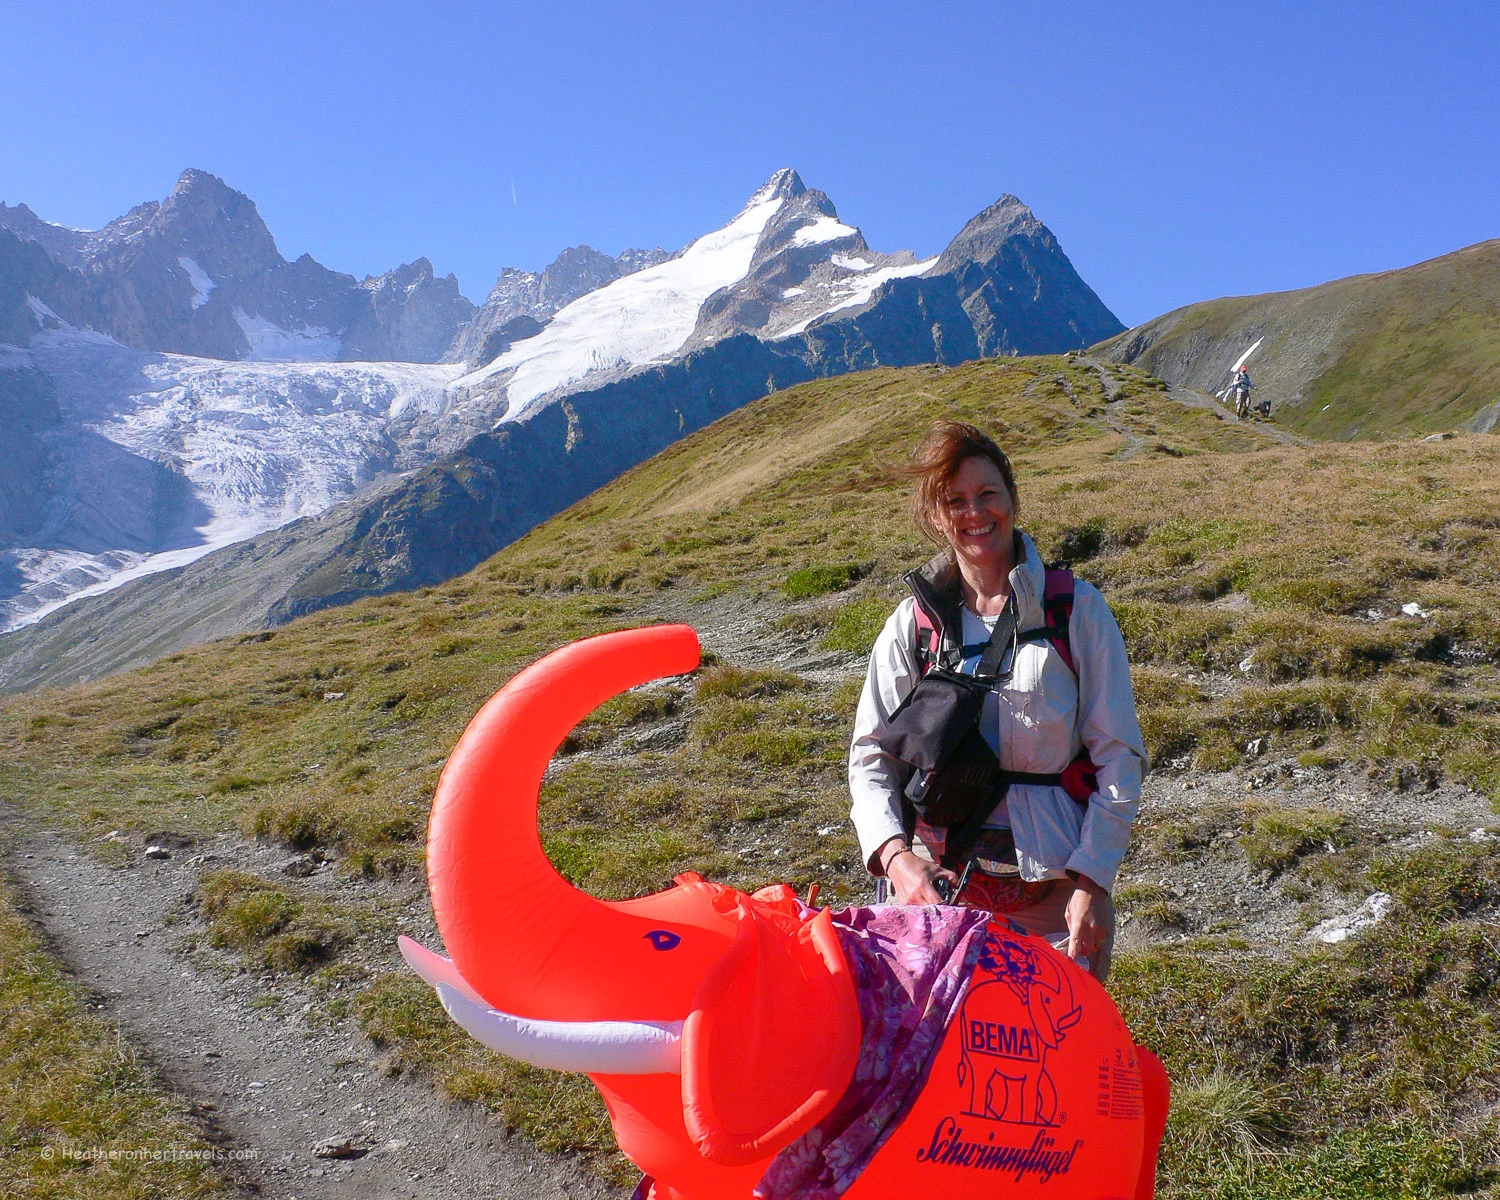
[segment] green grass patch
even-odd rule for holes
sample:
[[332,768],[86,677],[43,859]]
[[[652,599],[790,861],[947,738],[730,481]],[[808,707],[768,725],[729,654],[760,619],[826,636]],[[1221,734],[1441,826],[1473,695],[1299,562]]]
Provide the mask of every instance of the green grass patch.
[[805,687],[805,683],[793,674],[777,669],[758,669],[723,663],[701,671],[697,681],[696,694],[699,701],[710,701],[721,698],[740,700],[768,696]]
[[[1336,1131],[1323,1144],[1296,1151],[1239,1156],[1213,1155],[1190,1158],[1185,1153],[1183,1167],[1169,1168],[1174,1183],[1159,1190],[1164,1200],[1192,1197],[1207,1200],[1434,1200],[1439,1197],[1489,1195],[1496,1177],[1493,1168],[1482,1164],[1461,1138],[1449,1137],[1419,1124],[1380,1123],[1371,1127]],[[1196,1171],[1199,1162],[1209,1172],[1190,1182],[1175,1183],[1176,1176]]]
[[347,922],[334,914],[325,902],[301,900],[286,887],[268,882],[253,874],[232,869],[206,872],[195,894],[207,921],[212,945],[234,948],[265,967],[278,971],[307,972],[330,962],[352,934]]
[[1500,903],[1500,857],[1482,844],[1438,842],[1405,854],[1387,853],[1369,866],[1369,877],[1372,885],[1395,896],[1421,920],[1431,923],[1442,923]]
[[564,740],[559,753],[567,754],[598,749],[615,740],[621,732],[630,728],[653,724],[673,716],[679,709],[685,693],[678,687],[633,690],[608,701],[579,724]]
[[1251,866],[1259,870],[1284,871],[1305,853],[1317,849],[1330,853],[1349,844],[1353,824],[1347,814],[1308,809],[1278,808],[1256,813],[1251,819],[1250,828],[1240,843]]
[[893,607],[890,601],[881,599],[867,599],[853,602],[840,608],[835,614],[828,630],[822,639],[822,645],[830,649],[864,655],[869,654]]
[[855,563],[821,564],[797,569],[789,574],[782,586],[782,592],[790,601],[808,599],[847,588],[860,577],[860,566]]

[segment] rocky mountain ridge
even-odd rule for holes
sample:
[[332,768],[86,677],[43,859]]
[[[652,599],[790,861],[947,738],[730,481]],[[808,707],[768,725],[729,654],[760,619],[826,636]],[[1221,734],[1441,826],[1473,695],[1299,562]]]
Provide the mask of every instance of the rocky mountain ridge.
[[[682,435],[775,388],[848,370],[1075,348],[1120,328],[1033,215],[1011,197],[969,224],[963,233],[987,258],[878,253],[791,169],[776,172],[729,223],[678,252],[630,251],[615,258],[578,246],[537,276],[503,275],[489,301],[443,350],[446,329],[464,314],[455,282],[437,279],[426,259],[354,286],[358,302],[328,328],[295,324],[346,302],[288,286],[273,319],[241,307],[270,281],[296,271],[306,280],[344,280],[307,258],[286,265],[248,198],[191,172],[168,203],[140,206],[104,235],[44,234],[87,260],[80,271],[16,235],[18,208],[0,213],[14,228],[0,231],[0,317],[23,334],[0,352],[0,392],[53,397],[61,423],[27,430],[27,479],[41,475],[43,487],[10,481],[15,502],[0,512],[0,599],[13,623],[37,618],[70,597],[160,569],[172,573],[122,584],[129,594],[87,602],[86,612],[116,614],[90,654],[90,672],[204,637],[256,627],[352,597],[446,579]],[[111,312],[89,281],[120,271],[174,281],[173,320],[131,327],[138,342],[176,328],[182,337],[236,332],[261,338],[245,358],[168,355],[132,348],[98,330]],[[82,610],[49,617],[46,629],[3,644],[34,667],[94,620]],[[119,468],[97,470],[83,448],[104,443],[123,451]],[[215,243],[200,234],[205,210],[223,211],[228,228]],[[449,363],[331,362],[336,357],[398,358],[398,350]],[[107,483],[128,469],[140,480],[111,503]],[[478,365],[454,351],[470,330],[479,338]],[[70,514],[66,522],[33,520],[39,506]],[[232,312],[235,330],[208,319]],[[303,362],[260,362],[279,353]],[[324,513],[350,496],[355,507]]]
[[464,362],[477,369],[491,362],[516,342],[538,334],[553,314],[583,296],[622,277],[673,258],[672,254],[659,248],[651,250],[627,249],[615,258],[584,244],[566,249],[539,274],[510,267],[504,268],[483,305],[457,334],[443,356],[445,361]]
[[29,208],[0,206],[0,228],[43,249],[51,260],[67,270],[66,284],[45,280],[32,295],[70,323],[103,334],[136,349],[222,359],[273,361],[360,360],[436,361],[474,312],[451,275],[439,281],[425,258],[364,282],[324,267],[306,253],[293,263],[284,259],[252,200],[211,174],[189,168],[165,200],[144,202],[98,231],[73,230],[41,221]]

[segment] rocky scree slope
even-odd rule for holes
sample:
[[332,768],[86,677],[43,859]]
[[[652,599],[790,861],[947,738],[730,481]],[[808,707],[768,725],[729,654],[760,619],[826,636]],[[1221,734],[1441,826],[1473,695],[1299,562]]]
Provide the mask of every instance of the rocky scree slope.
[[1500,240],[1491,240],[1407,268],[1348,278],[1297,291],[1213,300],[1178,309],[1121,334],[1095,349],[1113,361],[1134,363],[1166,380],[1212,393],[1227,387],[1229,369],[1240,354],[1261,340],[1249,364],[1260,397],[1272,400],[1276,420],[1305,435],[1327,438],[1375,437],[1465,429],[1487,433],[1500,427]]

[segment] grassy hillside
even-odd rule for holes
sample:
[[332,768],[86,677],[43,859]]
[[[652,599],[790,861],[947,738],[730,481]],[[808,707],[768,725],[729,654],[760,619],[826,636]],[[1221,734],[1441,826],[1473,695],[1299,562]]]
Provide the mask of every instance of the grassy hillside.
[[[874,372],[778,392],[700,431],[538,529],[468,575],[420,593],[383,597],[190,651],[97,684],[7,698],[0,706],[0,788],[39,820],[91,837],[108,830],[238,831],[336,857],[350,877],[420,884],[421,840],[436,774],[469,716],[511,674],[543,652],[584,634],[665,619],[693,622],[717,657],[694,677],[652,686],[611,702],[573,735],[543,789],[544,840],[561,870],[590,891],[614,898],[661,887],[686,868],[747,888],[783,878],[844,901],[868,895],[847,815],[842,766],[864,652],[900,592],[899,574],[928,553],[906,521],[899,463],[934,416],[958,414],[996,431],[1017,459],[1024,528],[1107,592],[1130,645],[1148,748],[1179,805],[1144,814],[1119,900],[1154,936],[1121,958],[1116,992],[1143,1040],[1163,1051],[1179,1089],[1163,1190],[1173,1196],[1466,1195],[1494,1176],[1494,1106],[1500,1097],[1500,948],[1495,857],[1457,829],[1359,831],[1332,794],[1354,771],[1380,788],[1474,788],[1500,801],[1500,443],[1488,437],[1293,448],[1170,399],[1158,381],[1125,366],[1111,379],[1075,360],[1051,358]],[[480,1099],[547,1144],[603,1145],[600,1110],[583,1084],[507,1067],[456,1037],[422,988],[382,963],[343,973],[361,987],[354,1007],[395,1068],[427,1071],[451,1095]],[[1162,878],[1255,869],[1300,904],[1304,927],[1379,887],[1398,896],[1398,912],[1370,938],[1306,951],[1251,944],[1233,921],[1184,932]],[[295,916],[293,883],[207,882],[214,915],[256,961],[281,970],[321,970],[355,938],[255,920],[269,888]],[[1282,800],[1267,762],[1329,783],[1326,808]],[[540,1094],[560,1117],[537,1122]]]
[[1228,384],[1228,369],[1243,350],[1264,337],[1250,364],[1260,395],[1271,397],[1278,421],[1308,436],[1335,439],[1366,438],[1471,428],[1489,431],[1500,421],[1500,240],[1492,240],[1404,269],[1348,278],[1297,291],[1213,300],[1174,311],[1101,344],[1100,351],[1111,360],[1133,363],[1173,382],[1216,393]]

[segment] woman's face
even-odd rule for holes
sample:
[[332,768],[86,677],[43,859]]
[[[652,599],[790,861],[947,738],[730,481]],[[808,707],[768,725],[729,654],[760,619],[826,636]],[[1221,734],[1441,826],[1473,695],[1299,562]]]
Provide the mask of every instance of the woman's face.
[[997,465],[987,457],[968,457],[963,460],[947,488],[943,509],[938,515],[939,524],[958,556],[976,565],[997,565],[1007,562],[1012,552],[1014,533],[1014,506],[1011,494]]

